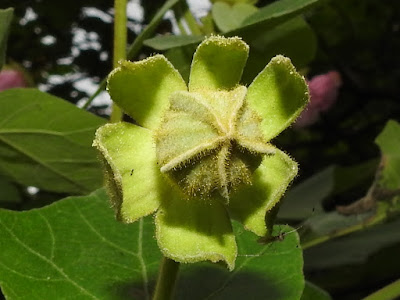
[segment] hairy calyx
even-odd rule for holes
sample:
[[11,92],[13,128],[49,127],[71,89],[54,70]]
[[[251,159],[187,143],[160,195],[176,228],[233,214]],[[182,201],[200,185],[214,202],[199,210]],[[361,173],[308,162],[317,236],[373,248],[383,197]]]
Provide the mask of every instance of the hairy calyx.
[[170,98],[170,108],[165,114],[162,122],[155,135],[156,143],[157,159],[163,173],[167,174],[182,190],[187,196],[205,198],[213,196],[217,193],[228,201],[230,192],[242,184],[251,184],[251,175],[261,161],[262,155],[272,155],[275,148],[266,141],[259,127],[262,119],[246,105],[246,87],[239,86],[233,90],[192,92],[176,92]]

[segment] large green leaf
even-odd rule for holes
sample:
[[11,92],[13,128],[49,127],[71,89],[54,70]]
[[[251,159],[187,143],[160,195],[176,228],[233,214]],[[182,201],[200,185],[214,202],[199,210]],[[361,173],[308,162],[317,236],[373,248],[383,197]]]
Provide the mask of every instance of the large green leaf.
[[297,233],[287,226],[275,226],[275,234],[281,234],[289,232],[282,241],[275,241],[266,245],[261,245],[256,242],[257,237],[248,231],[244,231],[242,226],[235,222],[234,227],[237,238],[239,252],[234,271],[230,272],[218,266],[204,263],[198,264],[198,268],[193,268],[189,265],[182,268],[182,276],[177,289],[178,299],[224,299],[237,300],[246,299],[265,300],[269,299],[274,300],[300,299],[304,288],[303,265],[302,253]]
[[389,120],[384,129],[376,139],[376,143],[378,144],[381,149],[382,155],[382,177],[379,182],[386,188],[392,190],[396,189],[400,189],[400,124],[393,120]]
[[102,175],[96,153],[91,146],[95,130],[106,121],[78,108],[73,105],[58,98],[34,89],[13,89],[0,92],[0,173],[23,185],[35,186],[41,189],[58,192],[77,193],[87,193],[101,186],[102,182]]
[[129,225],[122,224],[116,221],[107,197],[102,189],[88,196],[67,198],[44,208],[21,212],[0,210],[0,286],[7,300],[36,299],[127,299],[147,299],[150,293],[149,282],[157,271],[157,264],[160,257],[154,237],[151,217]]
[[[66,198],[44,208],[21,212],[0,210],[0,286],[7,300],[34,299],[148,299],[151,293],[160,258],[160,254],[154,236],[154,229],[151,216],[129,225],[118,223],[115,219],[104,190],[99,190],[88,196]],[[182,271],[177,290],[177,299],[203,299],[208,296],[212,299],[283,299],[300,299],[304,286],[302,252],[300,248],[298,235],[286,226],[276,226],[275,235],[290,231],[282,241],[275,241],[266,245],[257,244],[255,235],[243,230],[242,226],[235,222],[234,226],[239,248],[236,269],[232,272],[228,272],[225,267],[217,264],[203,263],[182,265]]]
[[2,67],[4,62],[7,43],[7,40],[9,29],[13,15],[13,11],[12,7],[7,9],[0,9],[0,71]]

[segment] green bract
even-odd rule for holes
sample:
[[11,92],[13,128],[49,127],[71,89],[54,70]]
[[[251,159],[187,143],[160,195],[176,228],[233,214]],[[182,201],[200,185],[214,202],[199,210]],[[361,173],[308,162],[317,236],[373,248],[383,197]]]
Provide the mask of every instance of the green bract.
[[245,228],[260,236],[268,235],[272,211],[291,181],[297,173],[297,164],[283,152],[271,145],[269,141],[292,123],[308,101],[308,90],[304,79],[298,74],[288,58],[276,55],[248,88],[238,84],[250,49],[239,37],[227,38],[212,36],[200,44],[193,58],[188,88],[178,72],[164,56],[156,55],[139,62],[123,62],[108,77],[108,90],[113,100],[140,125],[126,123],[108,124],[98,129],[94,145],[102,154],[110,197],[116,210],[118,219],[128,223],[155,212],[156,236],[160,248],[164,255],[179,262],[216,261],[225,261],[230,269],[234,268],[237,249],[230,218],[238,219]]

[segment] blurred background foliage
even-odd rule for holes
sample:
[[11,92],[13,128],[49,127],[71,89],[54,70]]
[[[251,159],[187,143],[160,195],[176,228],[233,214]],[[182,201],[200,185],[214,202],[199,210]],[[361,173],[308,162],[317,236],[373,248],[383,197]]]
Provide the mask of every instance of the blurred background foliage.
[[[337,207],[351,204],[365,196],[377,178],[378,165],[382,166],[380,149],[374,142],[389,119],[400,120],[400,0],[333,0],[324,1],[304,14],[301,19],[291,20],[265,35],[261,29],[252,35],[244,32],[244,38],[254,48],[243,80],[249,82],[274,54],[281,50],[291,57],[298,68],[308,78],[334,70],[340,72],[342,83],[336,103],[327,111],[322,113],[314,124],[300,128],[293,127],[279,136],[274,142],[278,147],[287,151],[300,163],[301,170],[292,190],[288,194],[279,216],[283,222],[297,223],[307,220],[302,230],[306,242],[308,232],[326,229],[327,233],[337,232],[340,224],[359,224],[371,217],[371,212],[359,211],[347,218],[337,212]],[[111,71],[113,1],[95,0],[67,1],[35,0],[1,0],[0,8],[15,7],[14,16],[8,42],[7,65],[21,65],[29,75],[32,84],[49,93],[81,105],[96,90],[97,84]],[[399,221],[395,217],[380,227],[360,232],[305,250],[305,277],[329,291],[335,299],[358,299],[400,276],[400,262],[396,255],[400,250]],[[35,194],[27,191],[25,187],[9,182],[4,178],[0,183],[3,195],[7,195],[7,202],[0,201],[1,206],[17,209],[27,209],[49,203],[66,195],[42,190]],[[160,0],[146,1],[131,1],[128,16],[128,41],[133,42],[164,2]],[[194,46],[190,45],[185,47],[169,49],[166,54],[184,74]],[[203,23],[209,26],[202,31],[230,29],[233,23],[218,22],[218,10],[203,17]],[[155,33],[160,35],[172,32],[175,20],[171,17],[163,20]],[[89,110],[105,117],[108,103],[94,102]],[[156,52],[152,47],[143,47],[138,59]],[[261,8],[275,1],[257,1],[256,6]],[[399,196],[390,198],[398,207]],[[389,139],[398,140],[398,136],[390,136]]]

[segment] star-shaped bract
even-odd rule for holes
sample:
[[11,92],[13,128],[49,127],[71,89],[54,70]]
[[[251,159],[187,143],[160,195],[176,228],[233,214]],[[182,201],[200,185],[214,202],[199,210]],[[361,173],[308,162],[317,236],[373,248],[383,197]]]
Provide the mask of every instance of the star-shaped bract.
[[248,47],[239,37],[227,38],[213,36],[200,43],[193,58],[188,88],[179,73],[163,55],[156,55],[138,62],[123,62],[109,75],[108,90],[113,100],[140,125],[126,123],[108,124],[97,130],[94,144],[102,154],[109,193],[119,219],[128,223],[155,212],[156,236],[160,248],[164,255],[179,262],[225,261],[232,270],[237,254],[237,247],[229,218],[234,218],[242,223],[246,229],[260,236],[267,235],[269,228],[268,219],[273,215],[272,211],[297,172],[297,164],[287,155],[268,142],[292,123],[297,117],[308,101],[308,89],[303,77],[298,74],[288,58],[275,56],[248,88],[238,85],[248,56]]

